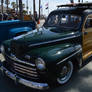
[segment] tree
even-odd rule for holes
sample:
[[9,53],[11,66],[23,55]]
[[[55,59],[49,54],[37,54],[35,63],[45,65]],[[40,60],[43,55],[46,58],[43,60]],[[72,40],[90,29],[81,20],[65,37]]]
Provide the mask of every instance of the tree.
[[18,1],[20,0],[16,0],[16,10],[18,14],[18,6],[19,8]]
[[5,0],[5,4],[7,5],[7,10],[8,12],[8,7],[10,3],[10,1],[9,0]]
[[2,19],[3,21],[3,6],[4,0],[1,0],[1,7]]
[[36,9],[35,1],[36,0],[33,0],[33,12],[35,17],[35,9],[36,11],[35,7]]
[[39,20],[40,18],[41,13],[40,15],[41,6],[41,0],[39,0]]
[[80,3],[80,0],[77,1]]
[[20,20],[23,20],[23,7],[22,0],[19,0],[19,10],[20,16]]
[[15,10],[16,6],[16,3],[14,2],[12,2],[11,5],[14,10]]
[[4,0],[1,0],[1,11],[3,15],[3,6]]
[[22,4],[23,10],[25,8],[25,4]]
[[25,10],[23,10],[23,14],[26,15],[27,13],[27,11]]
[[74,3],[74,0],[70,0],[71,3]]
[[27,15],[28,13],[28,8],[29,10],[28,4],[28,0],[26,0],[26,5]]

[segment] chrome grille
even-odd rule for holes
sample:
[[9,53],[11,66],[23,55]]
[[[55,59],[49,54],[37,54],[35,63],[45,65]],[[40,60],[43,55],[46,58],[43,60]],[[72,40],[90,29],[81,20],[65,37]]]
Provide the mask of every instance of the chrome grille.
[[[5,63],[7,63],[6,66],[4,66],[11,71],[16,73],[17,74],[26,78],[35,79],[39,79],[39,78],[36,68],[35,64],[28,63],[27,64],[25,60],[25,64],[23,60],[23,62],[21,61],[22,62],[17,61],[10,57],[6,55],[6,57],[5,57],[8,62]],[[6,67],[7,66],[8,64],[8,67]]]
[[21,75],[27,76],[33,79],[37,79],[38,77],[37,70],[36,72],[36,67],[34,66],[35,67],[31,66],[27,66],[20,64],[19,64],[15,62],[13,63],[13,67],[16,73],[23,74]]

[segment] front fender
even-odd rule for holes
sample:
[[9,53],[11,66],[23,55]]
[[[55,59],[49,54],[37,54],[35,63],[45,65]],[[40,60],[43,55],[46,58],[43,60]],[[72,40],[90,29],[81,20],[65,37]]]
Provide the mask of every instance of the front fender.
[[61,63],[68,61],[66,60],[75,58],[76,60],[77,62],[78,60],[78,63],[81,67],[82,61],[82,48],[80,44],[76,45],[70,44],[65,44],[62,46],[57,46],[54,48],[49,48],[49,50],[47,50],[42,53],[40,51],[40,57],[43,58],[46,63],[46,64],[50,71],[51,70],[55,69],[56,66],[61,65],[63,64]]
[[74,59],[74,63],[79,65],[78,66],[77,68],[80,68],[82,65],[82,49],[81,45],[74,45],[76,46],[72,45],[67,45],[70,46],[63,49],[57,48],[56,48],[49,51],[48,54],[45,54],[46,59],[47,57],[46,61],[49,61],[45,64],[47,64],[47,68],[49,72],[48,71],[48,75],[52,76],[53,78],[53,76],[56,77],[58,73],[58,72],[61,68],[63,64],[67,62],[67,61],[72,59],[73,61]]
[[54,61],[58,62],[70,55],[75,51],[74,48],[75,47],[67,47],[69,48],[61,49],[59,48],[53,49],[49,51],[47,56],[50,61]]
[[[46,63],[47,71],[47,75],[51,77],[51,79],[57,76],[57,73],[59,69],[59,65],[61,67],[63,63],[67,61],[67,59],[68,59],[72,58],[69,56],[74,55],[75,52],[75,56],[77,53],[77,56],[81,55],[81,52],[79,55],[79,52],[76,52],[81,50],[81,45],[76,45],[68,43],[65,44],[62,44],[51,46],[40,48],[39,48],[34,51],[35,50],[31,50],[31,56],[34,52],[34,55],[37,55],[37,57],[41,57]],[[70,58],[67,58],[68,57]]]

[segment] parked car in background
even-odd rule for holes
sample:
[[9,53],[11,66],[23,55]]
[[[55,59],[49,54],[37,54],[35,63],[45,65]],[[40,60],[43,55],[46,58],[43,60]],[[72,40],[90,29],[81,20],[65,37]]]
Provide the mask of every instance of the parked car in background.
[[10,21],[0,21],[0,44],[4,41],[12,38],[19,35],[26,33],[35,29],[36,27],[36,25],[34,21],[24,21],[16,20],[12,20]]
[[36,30],[23,36],[19,36],[12,39],[4,42],[1,47],[1,50],[5,60],[2,64],[1,62],[1,67],[2,73],[6,75],[10,78],[16,82],[23,84],[23,85],[37,89],[47,89],[50,87],[54,87],[57,85],[61,85],[65,84],[72,78],[74,73],[84,66],[92,55],[92,3],[87,3],[81,4],[62,5],[58,6],[60,8],[56,10],[52,12],[51,12],[47,19],[42,28]]

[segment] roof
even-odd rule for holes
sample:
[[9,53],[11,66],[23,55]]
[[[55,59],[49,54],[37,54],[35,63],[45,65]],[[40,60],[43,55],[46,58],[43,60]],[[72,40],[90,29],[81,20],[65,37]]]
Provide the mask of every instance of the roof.
[[59,5],[57,6],[58,8],[63,7],[72,7],[85,9],[92,9],[92,3],[71,3],[71,4]]
[[75,14],[82,15],[85,13],[86,14],[92,13],[92,3],[79,3],[75,4],[68,4],[56,6],[59,8],[51,13],[59,12],[60,14],[60,12],[69,13]]

